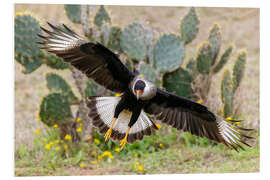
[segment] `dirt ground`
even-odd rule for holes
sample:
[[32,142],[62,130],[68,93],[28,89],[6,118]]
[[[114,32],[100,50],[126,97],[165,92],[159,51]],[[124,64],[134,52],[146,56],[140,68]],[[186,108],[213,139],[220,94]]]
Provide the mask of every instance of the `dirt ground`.
[[[210,27],[216,22],[221,25],[222,37],[222,43],[221,52],[223,52],[229,43],[235,43],[235,48],[227,67],[231,67],[240,49],[247,49],[247,65],[241,89],[240,102],[242,102],[242,112],[243,116],[252,127],[258,127],[260,118],[259,115],[259,77],[260,73],[259,68],[260,49],[259,38],[259,9],[243,8],[195,8],[200,19],[200,27],[199,32],[195,40],[187,46],[185,59],[196,56],[196,54],[199,44],[207,39]],[[21,66],[15,62],[15,122],[15,147],[18,148],[20,144],[27,144],[31,148],[34,130],[44,126],[36,117],[42,97],[48,93],[45,81],[44,72],[48,72],[53,71],[44,65],[33,73],[26,75],[21,72]],[[182,17],[188,12],[189,8],[183,7],[165,7],[113,6],[105,6],[110,13],[112,20],[112,24],[121,26],[122,28],[135,21],[145,24],[150,24],[153,28],[155,32],[155,37],[159,37],[162,33],[171,33],[180,34],[179,28]],[[68,20],[64,12],[63,5],[41,5],[15,4],[15,12],[22,11],[30,11],[37,15],[43,24],[47,21],[55,23],[66,23],[80,33],[80,25],[75,25]],[[220,94],[220,79],[222,72],[216,77],[210,94],[212,98],[219,98]],[[67,79],[71,77],[70,73],[64,70],[58,73],[64,74]],[[79,95],[74,87],[73,89],[77,95]],[[93,22],[93,16],[90,21]],[[218,106],[222,106],[219,102]]]

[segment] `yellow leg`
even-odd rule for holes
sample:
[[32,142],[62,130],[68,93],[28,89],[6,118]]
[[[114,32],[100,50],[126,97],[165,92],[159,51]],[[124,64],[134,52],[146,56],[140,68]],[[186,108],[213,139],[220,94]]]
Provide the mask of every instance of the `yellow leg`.
[[112,131],[112,129],[117,119],[118,118],[114,118],[111,126],[107,131],[105,135],[104,134],[105,140],[106,141],[110,138]]
[[121,140],[120,141],[121,151],[125,146],[125,145],[127,142],[128,132],[129,134],[130,127],[127,128],[129,129],[127,129],[125,137]]

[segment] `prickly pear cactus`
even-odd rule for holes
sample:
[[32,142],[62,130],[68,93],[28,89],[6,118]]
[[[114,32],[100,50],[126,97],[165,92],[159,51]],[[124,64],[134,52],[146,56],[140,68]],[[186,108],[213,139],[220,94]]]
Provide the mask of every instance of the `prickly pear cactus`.
[[139,68],[139,72],[144,76],[144,78],[151,82],[155,84],[158,84],[158,78],[157,80],[158,74],[158,72],[152,67],[148,64],[140,64]]
[[223,75],[221,86],[221,93],[222,101],[224,105],[224,117],[228,117],[232,115],[233,107],[233,86],[230,72],[228,71],[230,70],[226,70]]
[[200,45],[198,54],[197,59],[197,64],[196,62],[198,72],[204,74],[208,74],[210,72],[212,55],[212,49],[211,45],[207,42],[205,42]]
[[68,4],[64,5],[64,7],[67,17],[74,23],[81,23],[81,5],[75,5]]
[[101,27],[101,42],[104,46],[108,46],[109,41],[110,37],[110,28],[107,24]]
[[182,63],[185,56],[185,49],[184,44],[180,39],[180,38],[175,35],[171,34],[167,34],[160,37],[154,47],[155,66],[159,72],[171,72],[179,68]]
[[96,15],[94,19],[94,23],[97,27],[101,28],[103,24],[107,22],[107,23],[111,23],[111,20],[108,13],[103,5],[101,5],[99,10]]
[[110,32],[108,46],[107,44],[108,48],[110,48],[112,50],[117,51],[119,53],[121,52],[120,41],[121,36],[122,32],[120,27],[114,26],[112,28],[111,26]]
[[78,98],[75,96],[71,89],[71,88],[67,82],[60,76],[54,73],[48,73],[47,75],[46,73],[47,88],[52,92],[56,92],[60,93],[67,98],[70,104],[77,103],[79,102]]
[[236,92],[234,91],[238,88],[240,84],[242,79],[243,79],[245,67],[246,61],[246,51],[241,51],[238,56],[234,66],[233,69],[233,91]]
[[23,73],[30,73],[34,71],[39,67],[41,66],[42,62],[42,58],[39,57],[43,56],[42,52],[36,43],[38,40],[36,34],[41,34],[40,25],[38,20],[32,15],[28,13],[20,13],[15,16],[15,23],[14,21],[15,29],[15,60],[19,63],[24,67]]
[[210,28],[210,33],[208,39],[209,42],[211,46],[212,50],[212,61],[211,65],[215,64],[216,59],[220,49],[221,43],[221,37],[220,26],[216,23],[214,23],[214,26]]
[[192,98],[192,93],[191,83],[193,79],[190,73],[186,70],[180,67],[180,68],[175,71],[170,73],[166,73],[163,78],[163,87],[166,88],[167,91],[172,92],[180,96],[183,96],[188,98]]
[[122,33],[121,38],[121,42],[120,42],[122,50],[132,59],[138,61],[139,61],[145,58],[147,50],[146,42],[145,38],[145,34],[143,26],[140,24],[135,22],[126,27]]
[[233,49],[233,47],[231,44],[225,51],[221,57],[219,61],[215,67],[214,67],[213,71],[214,73],[218,73],[225,65],[228,61]]
[[195,8],[193,6],[188,13],[183,19],[181,23],[181,37],[185,44],[186,44],[192,41],[196,36],[198,32],[199,28],[200,21],[199,20],[196,14]]
[[147,45],[147,54],[146,54],[148,62],[151,66],[154,66],[154,55],[153,51],[154,47],[154,36],[152,28],[153,27],[147,26],[144,27],[145,34],[145,38]]
[[72,122],[73,117],[71,111],[69,102],[66,96],[61,95],[63,94],[57,93],[51,93],[44,97],[41,103],[40,108],[40,113],[39,111],[40,118],[42,122],[49,126],[51,126],[55,124],[63,124],[67,123]]
[[61,70],[63,69],[67,69],[69,67],[69,63],[64,62],[61,58],[59,58],[53,54],[50,53],[49,52],[45,58],[45,64],[50,67],[54,69]]

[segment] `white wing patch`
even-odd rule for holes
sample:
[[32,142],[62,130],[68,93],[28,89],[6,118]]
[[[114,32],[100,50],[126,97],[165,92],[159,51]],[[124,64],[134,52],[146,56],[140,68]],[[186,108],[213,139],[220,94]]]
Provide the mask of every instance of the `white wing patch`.
[[[114,113],[116,106],[117,105],[121,98],[119,97],[97,97],[96,100],[96,108],[101,120],[109,127],[111,126],[113,119]],[[142,110],[140,115],[138,119],[134,125],[130,128],[129,134],[134,134],[141,131],[145,130],[147,128],[152,126],[152,123],[144,111]],[[119,132],[120,133],[125,133],[128,127],[128,124],[131,118],[132,114],[130,111],[124,110],[120,113],[120,114],[115,124],[114,125],[113,130],[115,130]]]

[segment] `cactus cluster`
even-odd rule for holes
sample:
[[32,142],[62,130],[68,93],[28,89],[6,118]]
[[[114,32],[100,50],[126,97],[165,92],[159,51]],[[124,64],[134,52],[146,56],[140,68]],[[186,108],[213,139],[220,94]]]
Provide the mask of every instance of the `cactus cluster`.
[[234,99],[236,92],[236,91],[239,87],[244,75],[245,66],[246,60],[246,53],[245,51],[241,51],[238,56],[235,62],[233,69],[232,78],[229,70],[226,70],[223,75],[221,86],[221,93],[222,101],[224,105],[223,112],[224,117],[230,117],[234,115],[234,106],[233,108],[234,103]]
[[[110,17],[104,6],[101,5],[94,18],[93,27],[83,27],[91,33],[85,33],[89,40],[94,40],[98,41],[116,53],[127,67],[131,70],[135,68],[148,80],[165,89],[178,95],[194,99],[200,98],[204,101],[207,97],[211,84],[211,77],[221,71],[229,59],[233,49],[231,45],[227,47],[223,54],[219,56],[221,45],[221,38],[220,27],[216,23],[211,27],[208,39],[199,46],[198,53],[187,62],[185,67],[181,66],[185,60],[186,46],[194,40],[199,30],[199,26],[200,22],[196,12],[195,8],[191,8],[181,21],[178,34],[165,34],[159,37],[155,38],[151,27],[135,22],[123,28],[113,25]],[[21,14],[15,17],[15,60],[24,67],[23,73],[31,73],[43,64],[45,64],[55,70],[70,69],[81,97],[76,97],[67,81],[62,77],[55,73],[48,73],[46,76],[47,87],[50,93],[42,99],[39,113],[42,121],[49,126],[56,124],[67,124],[75,121],[71,112],[71,105],[76,105],[79,107],[84,107],[88,96],[96,95],[102,88],[92,80],[82,78],[83,76],[66,63],[52,54],[40,50],[36,43],[38,40],[36,34],[41,34],[39,21],[35,17],[28,14]],[[221,86],[222,96],[222,101],[224,104],[224,116],[230,115],[233,110],[233,100],[234,94],[242,79],[244,70],[246,55],[245,53],[240,53],[233,69],[232,79],[229,71],[225,71]],[[87,24],[82,17],[83,12],[88,19],[88,7],[83,9],[81,5],[64,5],[65,13],[72,23],[78,23],[86,26]],[[112,93],[108,91],[103,93],[109,95]],[[82,117],[88,117],[85,113]],[[80,114],[85,112],[81,110]]]

